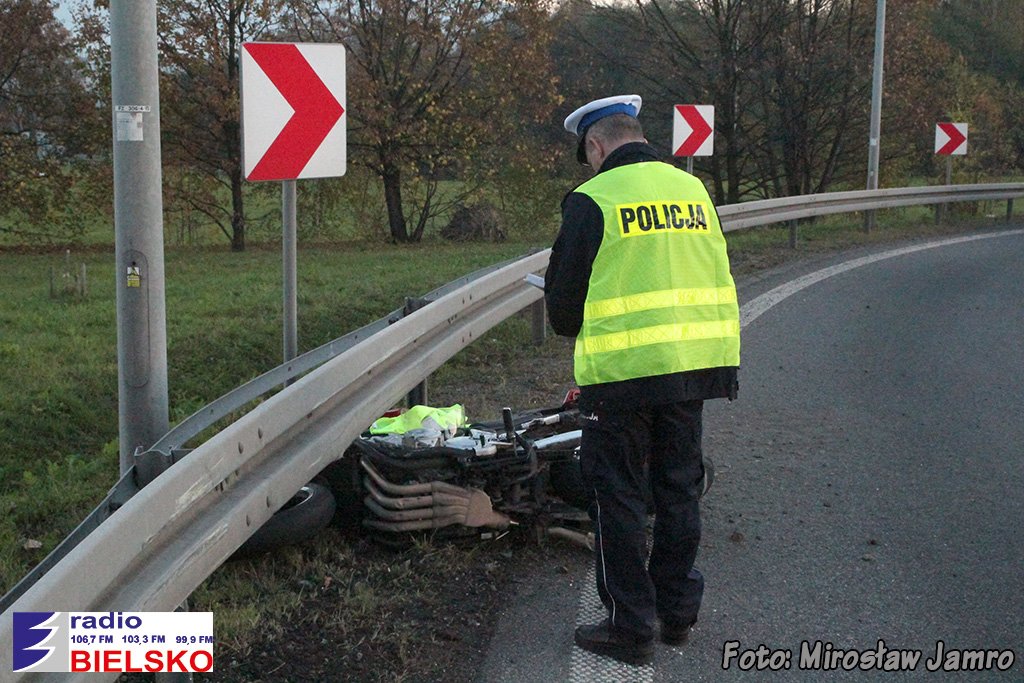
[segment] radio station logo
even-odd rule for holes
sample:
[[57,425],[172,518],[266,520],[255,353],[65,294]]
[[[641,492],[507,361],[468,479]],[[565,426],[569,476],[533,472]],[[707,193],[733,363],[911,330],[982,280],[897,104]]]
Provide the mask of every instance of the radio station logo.
[[68,643],[66,636],[62,639],[54,636],[61,630],[61,625],[66,626],[66,619],[62,625],[59,612],[18,612],[13,614],[13,672],[31,671],[52,657],[56,648],[55,643],[59,642]]
[[211,612],[150,612],[130,613],[114,612],[98,613],[76,612],[14,612],[13,617],[13,672],[207,672],[213,669],[213,621]]

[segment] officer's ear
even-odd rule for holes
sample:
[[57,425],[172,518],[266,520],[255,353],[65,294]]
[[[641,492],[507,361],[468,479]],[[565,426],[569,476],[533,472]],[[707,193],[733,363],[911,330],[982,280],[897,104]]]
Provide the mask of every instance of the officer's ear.
[[588,135],[585,140],[585,146],[588,163],[596,171],[599,164],[594,164],[592,160],[595,159],[599,160],[604,158],[604,146],[598,136]]

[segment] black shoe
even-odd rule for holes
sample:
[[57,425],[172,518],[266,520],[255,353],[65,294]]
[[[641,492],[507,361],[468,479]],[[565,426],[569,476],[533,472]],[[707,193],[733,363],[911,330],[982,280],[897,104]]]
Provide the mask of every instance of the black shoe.
[[610,628],[609,621],[605,620],[599,624],[580,626],[575,630],[575,643],[583,649],[596,654],[606,656],[631,665],[644,665],[650,663],[653,658],[653,639],[641,640],[613,633]]
[[688,640],[692,628],[692,624],[674,624],[670,622],[662,622],[660,634],[662,642],[672,646],[680,646],[685,644]]

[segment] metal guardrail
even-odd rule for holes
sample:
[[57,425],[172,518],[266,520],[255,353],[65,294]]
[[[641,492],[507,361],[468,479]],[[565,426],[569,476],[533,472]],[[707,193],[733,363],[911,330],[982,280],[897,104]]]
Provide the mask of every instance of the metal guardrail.
[[950,202],[997,200],[1011,200],[1024,195],[1024,183],[1004,183],[1000,184],[935,186],[840,192],[777,198],[723,206],[717,210],[725,232],[768,224],[785,222],[814,216],[920,205],[939,205]]
[[[448,283],[430,305],[393,322],[389,317],[309,353],[310,368],[297,359],[254,380],[274,387],[309,370],[305,375],[210,438],[138,492],[122,491],[118,509],[110,509],[98,527],[84,535],[15,599],[7,598],[0,624],[0,642],[12,642],[10,612],[61,609],[80,611],[171,611],[305,483],[338,457],[366,426],[460,350],[496,324],[541,298],[541,291],[522,281],[527,273],[544,271],[550,251],[541,251],[490,271]],[[908,188],[789,197],[718,207],[725,231],[826,214],[955,201],[1008,200],[1024,195],[1024,183],[1012,184]],[[160,441],[167,454],[247,401],[244,384],[233,399],[223,397],[200,411],[187,429],[180,425]],[[11,671],[11,649],[0,648],[0,671]],[[317,353],[320,367],[309,371]]]

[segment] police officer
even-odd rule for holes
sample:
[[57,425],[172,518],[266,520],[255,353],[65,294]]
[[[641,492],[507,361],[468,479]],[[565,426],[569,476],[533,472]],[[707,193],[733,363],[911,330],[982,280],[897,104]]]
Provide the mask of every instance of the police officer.
[[[703,592],[703,577],[694,567],[701,531],[698,497],[703,476],[701,441],[703,400],[736,397],[739,360],[739,325],[737,299],[718,216],[700,180],[662,161],[646,140],[637,118],[642,102],[637,94],[599,99],[579,108],[565,119],[565,128],[578,136],[577,159],[597,172],[563,199],[561,228],[553,247],[545,279],[545,297],[551,323],[557,334],[575,337],[574,366],[584,424],[580,456],[584,480],[593,493],[589,511],[596,530],[595,558],[598,593],[609,615],[602,623],[577,627],[574,642],[586,650],[639,666],[652,660],[655,621],[660,619],[662,642],[683,645],[696,621]],[[656,512],[651,553],[647,554],[645,492],[648,478]]]

